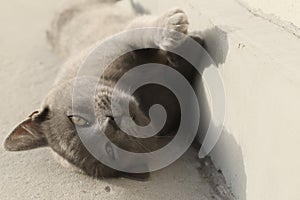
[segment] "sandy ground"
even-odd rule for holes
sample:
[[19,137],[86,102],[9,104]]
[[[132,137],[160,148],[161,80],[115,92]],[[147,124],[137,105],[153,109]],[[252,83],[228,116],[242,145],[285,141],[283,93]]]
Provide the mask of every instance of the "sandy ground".
[[[96,180],[82,174],[76,173],[62,167],[53,160],[49,149],[38,149],[25,152],[6,152],[1,146],[0,151],[0,200],[17,199],[116,199],[199,199],[204,200],[215,199],[225,199],[226,191],[215,178],[220,176],[208,162],[201,164],[192,150],[188,151],[182,158],[170,166],[158,172],[152,173],[150,180],[146,182],[140,182],[124,179],[114,179]],[[61,62],[50,51],[45,38],[46,31],[54,15],[54,11],[58,4],[59,0],[44,1],[34,0],[23,1],[19,0],[12,0],[8,1],[0,0],[0,81],[1,106],[0,119],[0,139],[1,143],[14,126],[35,109],[39,107],[40,102],[51,86]]]

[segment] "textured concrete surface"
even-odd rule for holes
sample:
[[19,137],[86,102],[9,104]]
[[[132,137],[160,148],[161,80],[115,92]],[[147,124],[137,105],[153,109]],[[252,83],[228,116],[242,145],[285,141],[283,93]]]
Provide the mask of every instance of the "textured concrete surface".
[[[196,156],[197,152],[190,151],[182,158],[172,165],[158,172],[153,173],[149,181],[145,182],[138,182],[126,179],[114,179],[96,180],[62,167],[53,160],[49,149],[38,149],[25,152],[5,152],[2,146],[0,150],[0,200],[27,199],[125,199],[154,199],[193,199],[197,200],[224,199],[217,196],[227,196],[221,176],[208,161],[200,163]],[[2,1],[0,3],[0,78],[1,82],[0,87],[1,98],[0,111],[0,139],[1,143],[14,126],[39,106],[40,102],[51,86],[61,62],[49,51],[45,37],[45,33],[54,14],[54,9],[60,0],[45,1],[33,0],[24,1],[18,0]]]
[[296,26],[300,27],[300,2],[297,0],[241,0],[239,1],[246,5],[250,8],[255,11],[259,11],[268,15],[272,15],[274,19],[275,18],[278,18],[296,25]]

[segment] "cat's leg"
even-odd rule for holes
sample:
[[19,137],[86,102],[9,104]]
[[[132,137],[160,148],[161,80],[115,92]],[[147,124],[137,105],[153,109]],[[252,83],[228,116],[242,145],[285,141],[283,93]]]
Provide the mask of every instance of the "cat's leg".
[[189,27],[188,19],[186,15],[183,10],[175,8],[177,9],[172,9],[168,11],[162,15],[158,17],[150,16],[146,16],[140,17],[131,22],[126,30],[139,29],[139,31],[130,32],[130,33],[127,39],[131,42],[131,46],[137,48],[150,47],[148,46],[154,47],[158,47],[164,50],[166,50],[174,48],[181,44],[184,41],[185,35],[188,31],[188,25]]

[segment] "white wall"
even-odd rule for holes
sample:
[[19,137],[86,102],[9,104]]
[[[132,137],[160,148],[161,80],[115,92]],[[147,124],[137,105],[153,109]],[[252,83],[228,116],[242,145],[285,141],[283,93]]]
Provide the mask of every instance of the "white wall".
[[[189,0],[185,1],[179,0],[160,1],[156,0],[140,0],[139,2],[152,12],[157,13],[175,6],[183,8],[189,16],[192,29],[204,31],[204,38],[207,42],[212,56],[219,65],[219,69],[222,75],[226,92],[226,118],[224,126],[224,131],[218,143],[211,154],[213,160],[216,166],[222,170],[225,177],[238,199],[259,200],[296,200],[300,198],[300,160],[299,156],[300,132],[299,120],[300,108],[299,104],[300,100],[300,45],[299,32],[293,34],[263,18],[254,15],[234,0]],[[293,0],[283,2],[277,1],[268,3],[270,7],[281,7],[281,13],[293,13],[285,10],[285,4]],[[299,20],[299,11],[292,20]],[[299,3],[293,1],[297,6],[295,10],[299,9]]]

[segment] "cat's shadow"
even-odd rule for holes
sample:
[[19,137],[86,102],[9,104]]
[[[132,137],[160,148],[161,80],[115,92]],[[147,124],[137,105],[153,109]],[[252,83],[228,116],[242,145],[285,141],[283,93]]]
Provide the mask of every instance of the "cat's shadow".
[[226,32],[217,26],[206,30],[201,33],[201,37],[203,38],[204,42],[204,47],[207,51],[213,60],[217,67],[225,63],[228,53],[229,48],[228,37]]
[[[214,154],[214,158],[218,160],[218,163],[222,163],[228,168],[235,169],[230,172],[227,172],[227,175],[231,173],[237,174],[233,181],[232,179],[234,188],[235,194],[238,195],[239,199],[246,199],[247,177],[245,171],[243,153],[241,148],[236,141],[232,134],[227,131],[224,126],[222,132],[218,142],[214,148],[213,151],[215,150]],[[203,40],[202,44],[214,63],[214,67],[218,68],[223,67],[226,61],[229,49],[229,45],[227,33],[218,27],[214,27],[201,32],[193,32],[193,35],[199,36]],[[198,83],[198,98],[200,99],[201,119],[199,127],[197,139],[198,141],[198,145],[202,143],[206,135],[209,124],[212,118],[212,113],[209,107],[208,97],[205,92],[205,87],[202,78],[196,82]],[[201,70],[202,68],[202,75],[206,68],[211,66],[203,64]],[[212,125],[215,126],[214,130],[219,130],[217,126],[213,123]],[[224,151],[224,148],[230,149],[230,151]],[[223,85],[225,90],[225,85]]]
[[[199,75],[194,82],[194,88],[196,88],[196,94],[198,98],[199,105],[200,111],[200,120],[198,132],[195,145],[199,147],[203,141],[205,137],[210,123],[212,118],[212,112],[209,106],[209,97],[207,91],[207,84],[205,87],[205,81],[202,76],[207,68],[212,67],[219,71],[219,67],[225,63],[229,48],[228,45],[227,33],[221,29],[217,27],[213,27],[202,32],[200,31],[195,31],[191,33],[192,38],[204,47],[203,52],[199,53],[199,55],[195,55],[199,61],[198,71]],[[218,79],[223,77],[219,76]],[[226,87],[223,85],[224,89]]]

